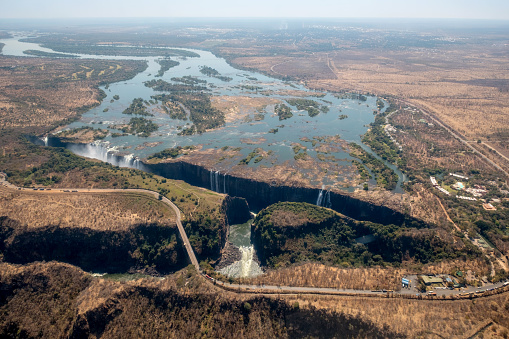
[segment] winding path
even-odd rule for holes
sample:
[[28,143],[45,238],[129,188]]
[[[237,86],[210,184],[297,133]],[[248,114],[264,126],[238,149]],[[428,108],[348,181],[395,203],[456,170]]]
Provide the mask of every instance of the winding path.
[[[197,272],[218,286],[231,291],[246,293],[271,294],[310,294],[341,295],[376,296],[385,297],[387,293],[392,293],[396,296],[415,295],[416,292],[412,289],[404,289],[400,291],[387,291],[377,290],[377,291],[349,289],[341,289],[317,287],[287,286],[265,285],[257,285],[229,284],[212,278],[202,272],[196,257],[181,222],[181,213],[177,206],[164,196],[160,200],[171,208],[175,213],[177,226],[190,260]],[[30,191],[31,193],[46,194],[106,193],[135,192],[147,194],[159,199],[159,193],[150,190],[142,189],[99,189],[95,188],[85,189],[69,189],[65,188],[53,189],[31,189],[18,187],[8,182],[5,173],[0,172],[0,185],[16,190],[23,191]],[[438,296],[453,296],[476,291],[477,287],[469,287],[462,291],[450,290],[436,290]],[[486,289],[496,289],[506,287],[507,283],[499,282],[482,287]]]
[[[0,172],[0,185],[13,189],[21,191],[26,191],[30,190],[31,193],[48,194],[61,194],[92,193],[107,193],[130,192],[137,192],[151,195],[157,199],[159,199],[159,193],[150,190],[142,189],[105,189],[91,188],[87,189],[63,188],[47,190],[33,189],[29,189],[18,187],[10,183],[6,180],[7,174]],[[199,274],[201,272],[199,264],[181,222],[181,212],[175,204],[162,195],[160,201],[169,206],[175,213],[177,227],[191,262]]]

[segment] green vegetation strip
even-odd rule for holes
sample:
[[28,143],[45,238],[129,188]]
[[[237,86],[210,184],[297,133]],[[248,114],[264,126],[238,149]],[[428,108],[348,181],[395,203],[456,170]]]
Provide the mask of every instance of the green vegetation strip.
[[170,69],[170,68],[178,66],[180,63],[176,61],[172,60],[168,59],[164,59],[156,61],[160,64],[160,69],[156,75],[156,77],[160,77],[164,75],[164,73]]
[[385,118],[397,109],[392,103],[384,113],[377,114],[374,121],[371,125],[370,130],[363,135],[362,142],[367,145],[378,155],[383,159],[388,161],[396,165],[401,168],[405,167],[406,163],[402,157],[400,152],[397,147],[384,130]]
[[79,56],[71,54],[55,53],[47,52],[36,50],[26,50],[22,52],[24,53],[23,54],[41,57],[60,58],[76,58]]
[[483,255],[469,241],[464,239],[461,247],[449,243],[437,236],[438,229],[423,228],[422,224],[414,223],[398,226],[390,224],[386,225],[365,221],[357,221],[325,208],[305,203],[280,202],[260,211],[254,221],[252,238],[259,257],[262,263],[275,268],[288,266],[296,263],[312,261],[348,267],[379,265],[386,266],[399,266],[405,258],[423,263],[462,257],[475,257]]
[[163,150],[152,155],[147,158],[149,160],[154,159],[158,159],[175,158],[182,154],[186,151],[188,150],[192,150],[196,148],[195,146],[183,146],[185,147],[180,146],[176,146],[176,147]]
[[60,43],[54,42],[56,43],[45,43],[43,46],[59,52],[82,54],[124,56],[137,56],[141,57],[154,56],[164,56],[171,57],[169,56],[190,57],[199,57],[198,53],[178,49],[160,48],[131,47],[127,47],[99,45],[73,44]]
[[328,106],[322,105],[321,105],[317,102],[313,100],[300,98],[294,98],[290,99],[286,99],[287,103],[293,106],[296,106],[298,110],[305,110],[307,111],[309,116],[312,117],[316,116],[321,112],[326,114],[329,110]]
[[128,107],[122,112],[123,114],[132,115],[152,116],[154,115],[148,112],[147,112],[145,104],[143,98],[134,98],[132,102],[129,107]]
[[216,78],[222,81],[227,82],[228,82],[234,79],[233,78],[225,76],[220,75],[220,73],[215,69],[208,66],[204,66],[200,67],[200,72],[205,75]]
[[[173,103],[173,107],[178,103],[180,103],[190,110],[190,119],[194,125],[181,131],[179,135],[191,135],[195,133],[202,133],[209,129],[217,128],[225,124],[225,114],[221,111],[213,108],[209,96],[203,93],[183,94],[170,94],[163,94],[151,97],[164,103]],[[178,85],[181,86],[188,86],[186,85]]]
[[[367,152],[361,148],[362,147],[355,143],[350,143],[349,145],[352,150],[349,156],[355,157],[361,160],[363,164],[369,168],[373,173],[377,182],[377,185],[388,190],[392,190],[396,187],[398,180],[398,176],[393,170],[386,166],[383,162]],[[358,165],[354,163],[358,168]]]
[[158,130],[159,126],[150,120],[140,117],[135,117],[130,119],[128,126],[126,126],[121,129],[124,133],[135,134],[141,137],[149,137],[151,133]]
[[154,89],[155,91],[166,92],[179,93],[194,92],[198,92],[207,91],[208,89],[203,86],[199,86],[184,84],[172,84],[165,81],[161,79],[155,80],[154,79],[149,81],[145,82],[145,86]]
[[276,104],[274,110],[275,112],[278,116],[280,121],[283,120],[293,117],[293,114],[290,107],[282,103],[280,104]]

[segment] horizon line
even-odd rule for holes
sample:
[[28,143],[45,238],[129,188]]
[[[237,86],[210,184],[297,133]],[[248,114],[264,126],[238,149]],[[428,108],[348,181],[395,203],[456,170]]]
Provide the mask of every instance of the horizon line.
[[367,17],[332,17],[324,16],[308,17],[294,16],[288,17],[266,16],[223,16],[225,17],[217,16],[189,16],[159,17],[153,16],[138,17],[134,16],[98,17],[21,17],[0,17],[0,19],[5,20],[69,20],[82,19],[86,20],[109,19],[277,19],[281,20],[296,19],[307,19],[311,20],[315,19],[333,19],[337,20],[352,19],[357,20],[361,19],[378,20],[466,20],[489,21],[505,21],[509,22],[509,19],[494,18],[481,18],[467,17],[463,18],[455,17]]

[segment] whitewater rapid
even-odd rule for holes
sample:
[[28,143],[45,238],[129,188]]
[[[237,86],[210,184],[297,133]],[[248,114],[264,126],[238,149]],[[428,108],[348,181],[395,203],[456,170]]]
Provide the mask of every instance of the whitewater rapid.
[[253,245],[246,247],[247,246],[242,246],[239,248],[241,252],[242,256],[240,260],[218,271],[229,277],[237,278],[250,277],[255,277],[264,273],[254,258],[255,251]]

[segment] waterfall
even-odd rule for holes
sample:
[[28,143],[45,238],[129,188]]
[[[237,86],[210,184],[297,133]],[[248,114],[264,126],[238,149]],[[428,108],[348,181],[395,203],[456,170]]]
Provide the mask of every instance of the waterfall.
[[[209,173],[210,177],[210,190],[220,193],[222,193],[220,187],[219,178],[220,176],[220,172],[218,171],[212,171],[211,169]],[[223,183],[223,188],[224,186],[224,181]],[[224,190],[223,189],[224,192],[223,193],[226,191]]]
[[44,146],[48,146],[48,139],[49,139],[47,135],[42,138],[42,139],[44,143]]
[[326,194],[325,203],[324,207],[331,208],[332,206],[330,199],[330,190],[328,190]]
[[213,173],[211,169],[209,173],[210,175],[210,187],[211,191],[214,191],[214,186]]
[[118,149],[115,147],[107,147],[110,145],[106,142],[97,141],[89,144],[67,144],[66,148],[70,150],[75,154],[90,158],[97,159],[111,164],[115,166],[139,169],[148,172],[149,171],[143,164],[138,157],[135,157],[134,154],[118,155]]
[[216,191],[219,193],[221,193],[219,187],[219,171],[215,171],[214,176],[215,174],[215,183]]
[[242,254],[241,265],[240,277],[246,277],[251,276],[251,273],[255,273],[252,271],[257,271],[256,269],[260,270],[257,264],[254,260],[254,246],[250,246],[248,247],[241,247],[240,249]]
[[324,207],[331,208],[332,206],[330,198],[330,190],[324,191],[324,186],[322,186],[322,188],[319,192],[319,193],[316,204],[318,206]]
[[226,276],[233,277],[254,277],[263,274],[263,272],[258,264],[254,259],[254,255],[255,251],[252,245],[248,247],[242,246],[239,248],[241,252],[241,260],[238,261],[218,271]]
[[226,190],[226,172],[223,176],[223,193],[227,194],[225,193],[227,193]]
[[322,188],[319,192],[319,193],[316,203],[317,206],[322,206],[323,196],[324,187],[322,184]]

